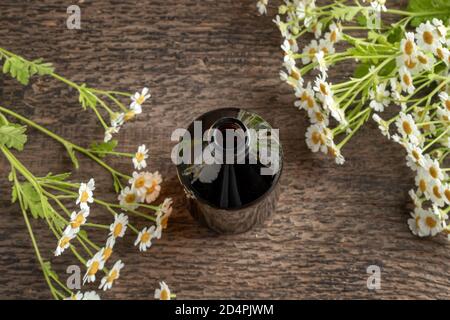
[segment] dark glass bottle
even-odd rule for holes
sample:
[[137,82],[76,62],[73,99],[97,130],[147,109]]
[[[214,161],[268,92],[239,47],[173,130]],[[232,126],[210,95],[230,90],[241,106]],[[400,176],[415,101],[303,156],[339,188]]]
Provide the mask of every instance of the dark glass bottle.
[[178,176],[185,190],[188,200],[189,210],[195,218],[212,229],[220,233],[238,233],[243,232],[262,222],[275,210],[275,206],[279,196],[279,180],[282,169],[282,152],[277,131],[272,128],[266,121],[256,114],[245,110],[233,108],[225,108],[211,111],[204,114],[194,121],[183,135],[174,153],[177,158],[177,168]]

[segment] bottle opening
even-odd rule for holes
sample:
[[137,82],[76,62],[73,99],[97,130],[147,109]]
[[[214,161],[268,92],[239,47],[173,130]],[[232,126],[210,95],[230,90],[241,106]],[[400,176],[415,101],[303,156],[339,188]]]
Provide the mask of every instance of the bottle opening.
[[249,144],[249,136],[248,131],[245,125],[239,120],[235,118],[226,117],[218,120],[212,125],[211,129],[211,133],[215,146],[218,150],[226,153],[226,155],[237,155],[244,154]]

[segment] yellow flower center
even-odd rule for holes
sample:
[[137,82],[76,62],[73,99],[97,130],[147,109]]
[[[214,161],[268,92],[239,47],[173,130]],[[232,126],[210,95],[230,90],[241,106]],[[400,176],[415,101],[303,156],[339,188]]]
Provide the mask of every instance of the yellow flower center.
[[97,261],[93,261],[88,271],[88,275],[91,276],[95,275],[97,272],[99,268],[99,262]]
[[125,200],[126,203],[135,203],[136,197],[134,193],[130,193],[126,195],[124,200]]
[[164,215],[166,216],[163,216],[160,223],[163,229],[166,229],[168,225],[168,223],[169,215]]
[[425,31],[423,34],[423,39],[426,44],[431,45],[433,43],[434,39],[432,32],[428,31]]
[[437,179],[438,175],[438,172],[436,168],[432,166],[432,167],[429,168],[429,172],[431,176],[435,179]]
[[106,261],[109,259],[112,254],[113,250],[112,248],[108,247],[106,247],[103,254],[103,260]]
[[299,80],[300,80],[301,76],[297,71],[293,70],[292,70],[290,74],[294,79]]
[[330,35],[330,41],[332,42],[336,42],[337,40],[337,34],[336,30],[333,30]]
[[330,52],[329,51],[326,47],[322,47],[324,48],[320,48],[322,49],[320,50],[324,52],[324,55],[326,55]]
[[445,106],[448,111],[450,111],[450,99],[447,99],[445,102]]
[[149,232],[144,232],[141,237],[141,243],[148,243],[146,242],[150,241],[151,236]]
[[331,157],[336,158],[337,154],[337,152],[335,148],[330,147],[326,148],[328,149],[327,151],[329,156],[333,156]]
[[89,200],[89,195],[87,191],[83,191],[81,195],[80,200],[82,203],[87,202],[88,198]]
[[437,48],[436,51],[438,57],[443,60],[444,58],[444,52],[441,48]]
[[411,79],[409,75],[408,74],[404,74],[402,78],[404,83],[408,86],[412,85],[411,84]]
[[328,95],[328,91],[326,85],[324,83],[320,83],[320,92],[324,95]]
[[138,99],[136,99],[136,103],[140,105],[145,101],[145,97],[144,95],[140,95]]
[[149,194],[153,193],[155,190],[158,184],[156,180],[154,180],[153,179],[152,184],[148,189],[147,187],[147,192],[145,193]]
[[138,188],[142,188],[145,184],[145,178],[143,177],[139,177],[139,179],[138,177],[134,183],[135,187]]
[[120,234],[123,228],[123,227],[122,223],[118,222],[120,223],[117,223],[115,227],[114,226],[113,235],[114,237],[118,237]]
[[313,143],[316,144],[321,144],[323,139],[321,134],[318,132],[314,132],[311,137]]
[[413,51],[414,45],[411,40],[407,40],[404,47],[405,53],[408,55],[412,55]]
[[449,202],[450,200],[450,190],[446,189],[444,192],[445,196]]
[[419,54],[418,59],[421,64],[425,64],[429,61],[428,60],[425,56],[421,55],[420,56]]
[[420,157],[420,154],[415,150],[413,150],[412,153],[412,155],[416,161],[416,162],[419,161]]
[[59,247],[60,246],[62,248],[66,247],[65,246],[69,244],[70,240],[70,238],[65,236],[61,239]]
[[436,227],[437,223],[435,219],[429,216],[425,220],[426,224],[430,229],[431,227],[431,229]]
[[419,182],[419,187],[421,191],[421,192],[425,192],[427,188],[427,185],[424,179],[421,179]]
[[136,153],[135,157],[138,162],[140,162],[144,160],[145,156],[143,153],[139,152],[137,153]]
[[433,189],[433,193],[436,197],[436,198],[440,199],[442,197],[440,191],[439,193],[439,189],[438,186],[434,186]]
[[124,117],[124,120],[127,121],[128,121],[134,118],[135,114],[135,112],[134,111],[130,111],[126,113]]
[[163,289],[161,290],[160,299],[163,300],[169,300],[170,298],[169,292],[165,289]]
[[74,229],[78,228],[83,224],[85,219],[82,213],[78,213],[75,219],[71,223],[71,227]]
[[407,135],[410,135],[412,133],[412,129],[411,126],[408,121],[403,121],[402,125],[403,129]]
[[108,275],[107,280],[108,283],[111,283],[118,278],[118,274],[116,270],[112,270],[110,274]]
[[410,69],[414,69],[416,66],[418,64],[411,59],[408,59],[405,63],[406,66]]
[[324,117],[322,113],[321,112],[317,112],[315,113],[317,121],[321,122],[324,121]]
[[308,53],[310,57],[314,57],[314,56],[317,52],[318,51],[314,48],[310,48],[312,49],[309,49]]

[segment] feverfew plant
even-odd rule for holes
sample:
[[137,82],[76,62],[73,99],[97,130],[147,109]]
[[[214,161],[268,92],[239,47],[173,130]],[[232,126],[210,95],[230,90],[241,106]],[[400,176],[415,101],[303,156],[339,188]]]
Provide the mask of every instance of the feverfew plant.
[[[450,227],[448,223],[448,213],[450,209],[450,187],[446,157],[450,152],[450,97],[449,75],[450,57],[450,2],[446,0],[410,0],[406,10],[390,9],[385,0],[357,1],[337,0],[321,6],[316,5],[315,0],[287,0],[278,7],[278,15],[273,20],[282,34],[283,70],[279,72],[281,79],[291,86],[297,98],[294,106],[306,111],[311,123],[306,133],[306,143],[313,152],[322,152],[328,154],[339,164],[344,164],[343,148],[367,120],[373,119],[378,125],[383,135],[403,146],[407,153],[406,163],[416,174],[416,189],[409,192],[416,206],[408,223],[412,232],[419,236],[433,236],[441,232],[448,234],[450,240]],[[353,60],[358,63],[351,78],[339,83],[333,83],[328,74],[333,67]],[[257,6],[261,14],[267,12],[267,1],[258,1]],[[388,107],[394,116],[387,119],[381,115]],[[389,25],[382,19],[388,16],[397,20]],[[302,49],[299,45],[299,39],[307,43]]]
[[[141,145],[135,153],[116,152],[117,141],[112,139],[112,134],[118,132],[122,125],[141,113],[143,104],[150,96],[149,88],[145,88],[133,95],[124,92],[100,90],[77,84],[55,73],[52,65],[41,60],[29,61],[0,47],[0,60],[3,60],[3,72],[12,76],[25,86],[33,75],[52,77],[78,90],[80,106],[93,110],[105,130],[103,142],[93,143],[87,148],[74,143],[45,128],[8,108],[0,106],[0,150],[10,164],[11,171],[8,177],[12,184],[12,203],[19,203],[35,253],[52,296],[56,299],[71,299],[82,300],[100,299],[96,291],[74,292],[62,281],[52,269],[49,259],[43,256],[32,228],[30,218],[43,220],[55,238],[55,248],[53,255],[57,257],[69,251],[86,267],[83,284],[100,280],[99,289],[106,290],[110,289],[119,277],[125,264],[119,259],[111,264],[111,270],[107,266],[112,259],[116,242],[123,238],[129,229],[136,237],[135,246],[141,251],[146,251],[155,239],[160,239],[172,212],[172,201],[169,197],[159,204],[153,204],[158,198],[161,190],[162,176],[157,172],[140,171],[147,168],[148,150],[145,145]],[[95,191],[97,187],[94,179],[80,183],[70,180],[71,173],[55,174],[50,173],[42,177],[35,176],[15,155],[15,151],[22,152],[27,140],[26,130],[28,125],[64,146],[75,168],[79,169],[78,154],[82,154],[94,161],[111,174],[115,190],[118,194],[118,202],[109,202],[96,196]],[[136,170],[131,175],[121,172],[106,162],[106,156],[128,157]],[[104,211],[112,215],[113,221],[109,226],[94,222],[95,215],[100,211]],[[152,224],[139,231],[130,220],[129,215],[142,218]],[[106,240],[102,245],[94,242],[89,235],[94,231],[103,233]],[[126,108],[119,98],[126,97],[131,98],[130,106]],[[169,299],[174,296],[167,288],[163,296]],[[105,114],[110,117],[110,125],[106,125]],[[20,125],[9,119],[13,119],[25,125]]]

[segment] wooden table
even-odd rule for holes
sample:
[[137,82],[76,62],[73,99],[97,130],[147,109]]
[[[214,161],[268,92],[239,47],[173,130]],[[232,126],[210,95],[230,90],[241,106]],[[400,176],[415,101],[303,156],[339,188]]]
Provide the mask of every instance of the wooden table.
[[[294,98],[290,89],[278,80],[281,56],[279,35],[269,17],[258,17],[254,0],[237,1],[225,0],[78,1],[82,11],[81,30],[67,30],[66,25],[66,6],[59,1],[27,1],[3,0],[0,4],[0,45],[30,59],[41,57],[54,63],[58,72],[74,81],[99,88],[133,91],[145,85],[151,87],[153,97],[139,118],[120,132],[120,150],[133,152],[140,143],[148,144],[151,153],[150,168],[164,174],[163,195],[173,197],[175,204],[174,214],[166,234],[145,255],[137,252],[131,235],[119,243],[115,258],[121,258],[126,267],[116,285],[101,297],[117,299],[151,299],[159,280],[165,280],[180,299],[233,298],[263,299],[350,298],[450,298],[448,270],[450,253],[445,238],[419,239],[411,235],[406,222],[410,205],[407,193],[413,184],[413,176],[404,163],[404,152],[381,136],[373,123],[368,124],[344,150],[346,165],[339,166],[307,149],[304,138],[307,121],[304,114],[293,108]],[[282,192],[277,212],[265,226],[240,235],[219,236],[198,225],[185,209],[184,195],[170,159],[170,134],[176,128],[183,128],[193,119],[206,111],[221,107],[239,107],[256,111],[281,131],[281,139],[285,153],[285,170],[281,180]],[[62,135],[83,145],[102,138],[102,131],[91,111],[81,111],[76,92],[49,78],[34,78],[30,85],[23,87],[7,76],[0,76],[0,102]],[[0,230],[0,299],[47,299],[50,295],[39,268],[18,206],[10,204],[9,184],[6,178],[9,169],[4,158],[0,157],[0,203],[2,218]],[[62,147],[32,129],[24,152],[15,154],[37,175],[72,170],[71,164]],[[68,253],[56,259],[50,253],[57,244],[41,221],[35,221],[34,225],[42,251],[64,280],[66,266],[75,262]],[[74,174],[73,180],[86,180],[93,175],[98,184],[97,196],[112,197],[111,181],[108,175],[89,160],[82,159],[82,169]],[[381,291],[367,290],[368,265],[381,266]],[[132,169],[126,160],[110,158],[111,162],[125,172]],[[334,81],[351,74],[351,68],[344,66],[333,75]],[[111,217],[102,212],[95,212],[94,218],[109,224]],[[142,220],[135,223],[143,228]]]

